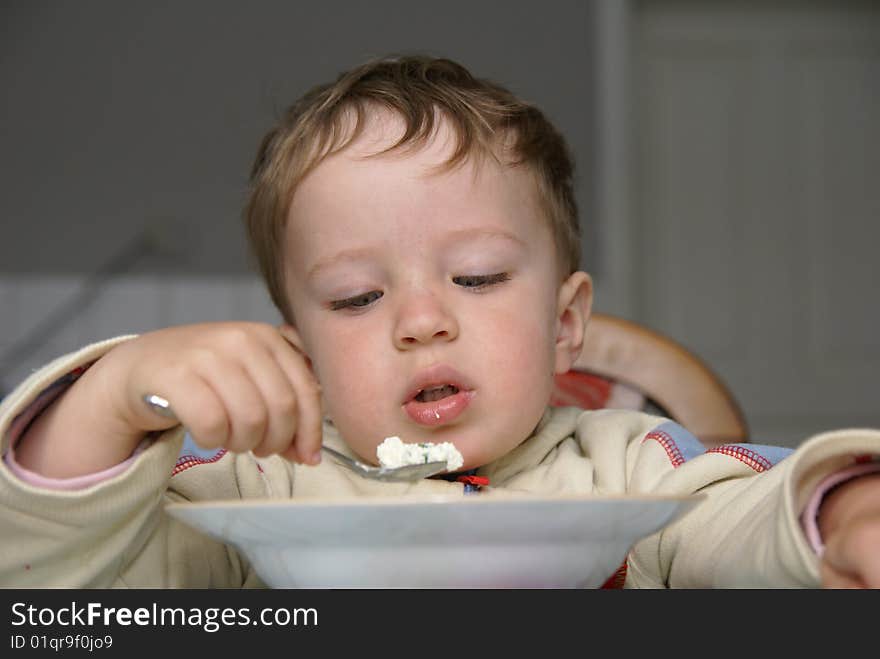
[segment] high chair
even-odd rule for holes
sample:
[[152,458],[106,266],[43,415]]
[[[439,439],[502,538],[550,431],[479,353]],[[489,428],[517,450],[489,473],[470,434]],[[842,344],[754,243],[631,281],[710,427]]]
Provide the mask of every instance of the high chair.
[[663,415],[679,423],[693,433],[709,448],[725,444],[749,441],[749,432],[744,415],[736,399],[722,380],[695,354],[674,340],[643,325],[607,314],[594,313],[588,322],[583,351],[570,372],[556,376],[556,386],[551,405],[574,405],[587,409],[618,408],[642,410]]

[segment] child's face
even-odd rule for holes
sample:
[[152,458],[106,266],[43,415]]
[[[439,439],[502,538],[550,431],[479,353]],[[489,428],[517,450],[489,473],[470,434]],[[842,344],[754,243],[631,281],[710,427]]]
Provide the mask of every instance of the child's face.
[[[386,120],[384,124],[373,121],[363,136],[340,153],[324,160],[299,186],[292,202],[285,238],[285,277],[300,339],[322,388],[326,412],[347,442],[363,459],[375,463],[377,445],[393,434],[408,442],[453,442],[465,459],[465,469],[490,462],[525,440],[541,418],[553,386],[553,373],[567,371],[580,346],[577,337],[589,311],[590,279],[582,272],[561,283],[553,238],[548,222],[539,212],[534,181],[523,168],[504,167],[487,158],[479,168],[472,161],[446,174],[428,172],[452,153],[445,124],[433,141],[415,151],[363,159],[389,143],[400,126]],[[577,346],[568,345],[573,331]]]

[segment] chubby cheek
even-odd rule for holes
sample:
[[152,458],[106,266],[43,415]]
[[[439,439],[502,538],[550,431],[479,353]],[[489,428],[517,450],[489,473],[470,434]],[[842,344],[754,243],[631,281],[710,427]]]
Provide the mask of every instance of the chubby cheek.
[[320,340],[310,342],[310,351],[316,376],[322,388],[325,417],[331,419],[346,441],[363,459],[375,461],[375,448],[384,438],[382,427],[387,414],[383,407],[387,402],[387,376],[383,374],[381,360],[374,358],[380,354],[376,347],[364,341],[363,335],[340,336],[334,335],[332,329],[325,328]]
[[511,375],[508,385],[514,392],[515,398],[531,408],[543,408],[547,403],[554,376],[554,352],[552,348],[554,340],[548,333],[548,328],[536,325],[526,327],[525,335],[517,346],[513,363],[520,365]]
[[523,323],[521,319],[519,325],[512,325],[493,342],[491,347],[487,345],[487,349],[492,355],[499,374],[507,373],[508,377],[504,378],[500,385],[517,389],[526,381],[533,381],[552,375],[554,363],[553,338],[550,334],[550,328],[536,320],[535,322]]
[[[485,339],[479,352],[488,355],[493,363],[488,365],[501,377],[496,386],[511,389],[510,393],[553,376],[555,361],[556,321],[553,305],[547,303],[538,305],[508,305],[502,310],[497,310],[475,333]],[[548,296],[541,291],[530,291],[522,299],[543,299]]]
[[483,408],[489,417],[488,424],[493,428],[482,437],[484,442],[491,436],[491,446],[483,446],[478,462],[490,461],[511,450],[530,434],[540,419],[548,403],[554,382],[554,362],[555,324],[548,321],[547,316],[536,309],[535,315],[524,323],[522,316],[508,326],[508,330],[496,335],[496,341],[485,344],[480,352],[485,357],[483,378],[488,378],[490,395]]

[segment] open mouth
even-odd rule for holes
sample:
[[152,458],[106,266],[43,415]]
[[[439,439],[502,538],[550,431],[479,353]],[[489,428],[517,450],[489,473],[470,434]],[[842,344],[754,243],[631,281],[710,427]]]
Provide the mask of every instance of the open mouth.
[[414,400],[421,402],[433,402],[454,395],[459,392],[459,388],[454,385],[449,384],[445,384],[420,390],[414,398]]
[[436,364],[417,372],[410,381],[409,386],[401,401],[403,411],[410,419],[423,428],[434,428],[452,423],[462,415],[469,407],[476,394],[475,385],[450,365]]

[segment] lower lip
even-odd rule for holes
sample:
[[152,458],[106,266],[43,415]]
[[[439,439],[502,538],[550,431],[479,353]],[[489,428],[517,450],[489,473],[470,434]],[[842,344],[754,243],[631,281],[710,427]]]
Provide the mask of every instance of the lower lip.
[[452,421],[462,414],[469,404],[474,395],[474,391],[460,391],[455,394],[436,401],[426,402],[411,400],[403,406],[409,417],[417,423],[424,426],[438,426]]

